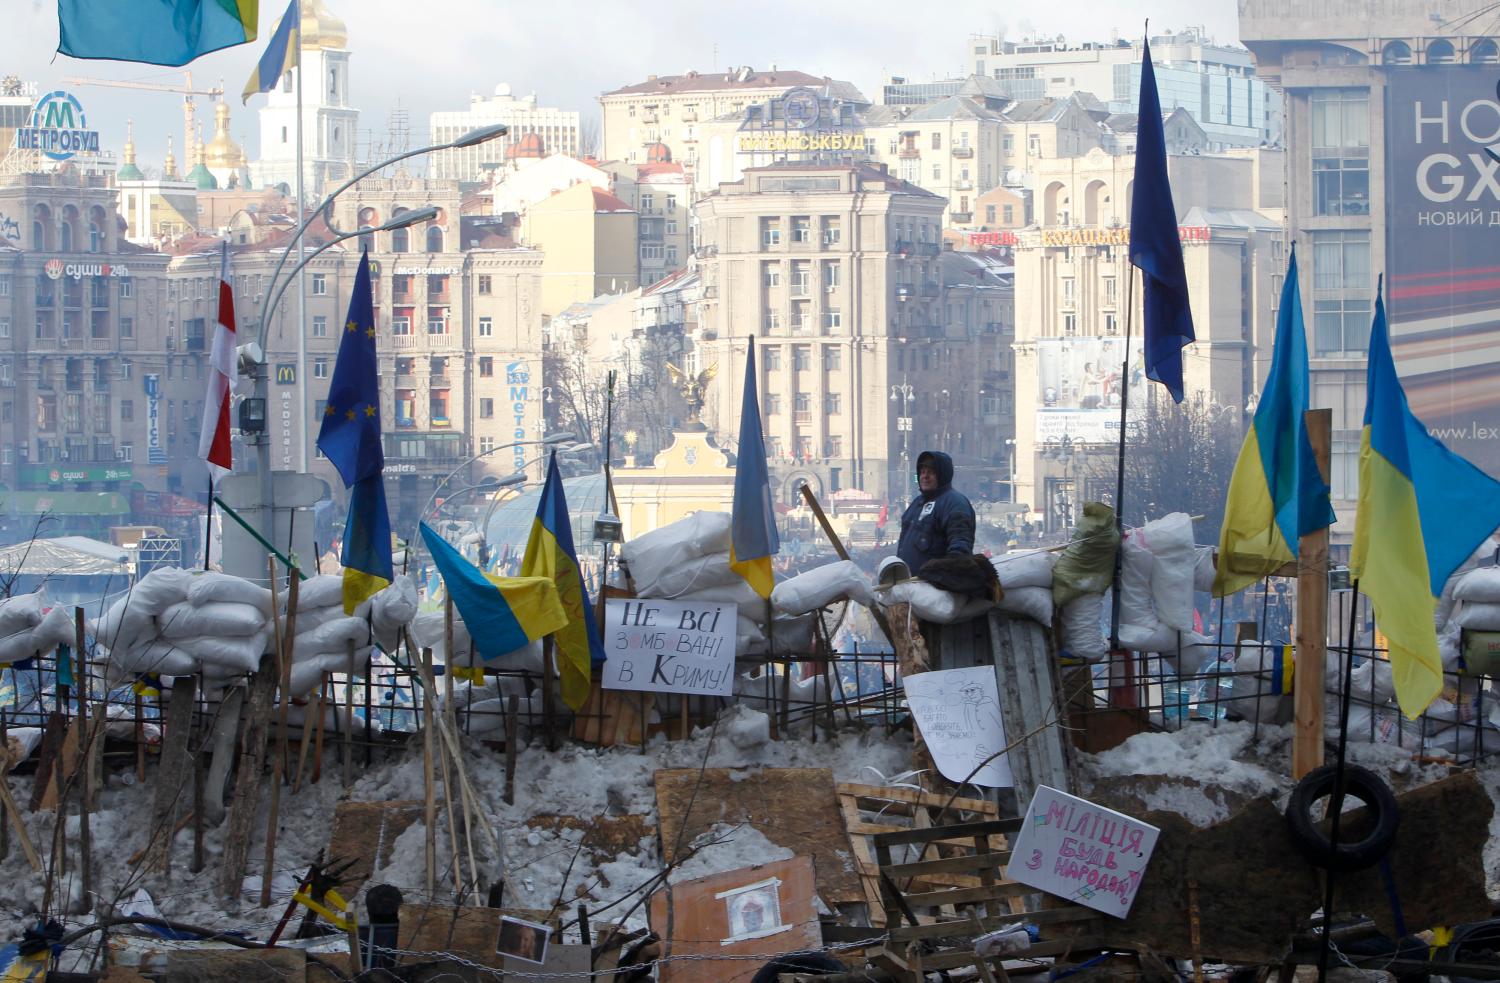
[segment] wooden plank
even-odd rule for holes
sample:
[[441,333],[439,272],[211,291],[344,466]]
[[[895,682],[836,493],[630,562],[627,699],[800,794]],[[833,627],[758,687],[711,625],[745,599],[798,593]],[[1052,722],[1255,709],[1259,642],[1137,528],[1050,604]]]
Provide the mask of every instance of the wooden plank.
[[[1021,916],[1013,914],[1001,914],[989,916],[982,919],[985,932],[1015,923],[1020,919],[1044,927],[1099,920],[1099,913],[1079,906],[1070,906],[1059,908],[1028,912]],[[973,937],[973,923],[965,918],[925,925],[892,927],[889,932],[892,943],[950,937]]]
[[250,843],[250,829],[258,811],[276,680],[276,665],[272,656],[264,654],[251,684],[241,746],[239,771],[236,776],[234,798],[229,811],[224,840],[225,845],[218,887],[221,896],[229,900],[238,900]]
[[[556,924],[548,912],[539,910],[416,904],[402,904],[399,917],[398,948],[412,952],[438,952],[449,953],[493,969],[503,968],[503,958],[496,952],[502,916],[507,915],[529,921]],[[431,957],[404,955],[397,958],[398,966],[431,961]],[[493,978],[493,974],[482,974],[479,979]]]
[[[782,861],[713,875],[673,885],[652,895],[649,907],[651,928],[664,938],[664,956],[758,956],[821,948],[822,940],[813,900],[815,891],[813,861],[805,855]],[[742,983],[752,975],[756,962],[737,959],[719,961],[709,958],[665,963],[659,966],[660,983]],[[755,903],[753,907],[724,894],[767,882],[764,892],[775,891],[776,908]],[[764,930],[780,924],[786,929],[758,937],[745,937],[758,923]]]
[[68,726],[66,716],[55,710],[48,715],[39,747],[37,767],[34,776],[29,811],[35,812],[41,809],[50,792],[55,803],[54,771],[58,769],[58,756],[66,737]]
[[176,815],[185,803],[185,796],[192,773],[192,763],[189,743],[192,715],[196,699],[196,675],[174,677],[166,720],[161,753],[153,793],[150,833],[151,841],[144,863],[146,870],[167,873],[170,868],[170,851]]
[[900,845],[926,843],[944,840],[956,840],[967,846],[972,844],[961,842],[977,835],[1001,834],[1007,835],[1019,832],[1025,820],[1018,818],[971,823],[965,823],[917,829],[902,829],[876,835],[877,844]]
[[884,869],[887,875],[893,878],[915,877],[927,874],[949,872],[966,872],[990,869],[1003,869],[1010,861],[1012,855],[1010,851],[1005,851],[896,864]]
[[830,769],[793,769],[777,768],[748,773],[726,769],[706,769],[700,773],[698,769],[662,769],[655,773],[660,835],[666,862],[674,862],[694,839],[718,823],[751,825],[774,843],[814,860],[819,895],[828,903],[864,901],[866,895],[849,863],[853,850],[845,830]]
[[335,806],[327,850],[325,856],[330,864],[340,861],[355,861],[344,876],[345,883],[339,893],[352,898],[374,871],[391,863],[395,840],[422,816],[423,804],[420,800],[398,800],[387,802],[343,801]]
[[[1300,537],[1297,564],[1298,584],[1296,606],[1294,688],[1294,716],[1292,778],[1297,781],[1324,762],[1324,681],[1328,627],[1327,621],[1329,528],[1325,526]],[[1304,417],[1308,437],[1324,481],[1328,481],[1331,441],[1331,408],[1305,410]]]
[[[883,801],[903,802],[924,806],[940,805],[948,801],[947,797],[935,797],[933,793],[911,789],[875,786],[858,783],[838,783],[838,793]],[[997,811],[995,804],[987,800],[959,797],[951,801],[948,808],[955,810],[993,814]]]

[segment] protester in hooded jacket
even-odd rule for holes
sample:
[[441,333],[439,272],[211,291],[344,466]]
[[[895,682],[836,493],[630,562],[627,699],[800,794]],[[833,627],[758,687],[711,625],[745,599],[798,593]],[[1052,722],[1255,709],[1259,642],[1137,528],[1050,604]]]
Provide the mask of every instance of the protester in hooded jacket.
[[931,560],[950,555],[968,555],[973,551],[976,523],[975,512],[968,499],[953,488],[954,466],[950,455],[939,451],[925,451],[917,458],[918,495],[903,513],[897,555],[907,566],[911,575],[918,575],[923,565]]

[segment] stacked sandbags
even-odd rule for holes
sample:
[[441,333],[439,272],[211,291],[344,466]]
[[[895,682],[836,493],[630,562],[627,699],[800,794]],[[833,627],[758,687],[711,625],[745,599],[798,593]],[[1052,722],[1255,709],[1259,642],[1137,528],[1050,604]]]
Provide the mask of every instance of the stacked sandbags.
[[1191,518],[1185,513],[1172,513],[1131,531],[1124,539],[1121,584],[1119,637],[1122,648],[1140,652],[1177,654],[1185,647],[1206,643],[1209,639],[1192,631],[1195,582],[1199,574],[1200,555],[1194,545]]
[[56,649],[60,644],[76,644],[76,633],[72,614],[66,609],[57,606],[43,614],[44,600],[41,590],[30,594],[0,600],[0,665],[10,665]]
[[913,614],[922,620],[942,624],[955,624],[980,616],[994,607],[993,602],[986,598],[975,598],[944,590],[922,580],[908,580],[897,584],[884,593],[887,606],[902,603],[910,604]]
[[991,559],[1003,591],[1003,596],[997,605],[998,609],[1009,614],[1024,616],[1050,629],[1054,615],[1052,589],[1053,570],[1058,558],[1055,552],[1047,550],[1014,551]]
[[842,560],[823,565],[777,584],[772,592],[771,603],[777,615],[797,616],[809,613],[839,601],[850,600],[868,607],[874,604],[874,597],[866,576],[852,560]]
[[629,568],[638,597],[684,599],[712,588],[730,586],[744,580],[728,566],[731,540],[731,517],[728,513],[702,511],[633,539],[621,546],[622,559]]
[[127,679],[137,674],[152,673],[171,676],[192,674],[197,671],[198,661],[195,657],[158,637],[157,617],[172,605],[186,601],[193,574],[180,568],[158,567],[139,580],[96,621],[93,630],[98,644],[107,654],[107,678],[112,680]]
[[198,661],[206,678],[225,680],[255,672],[263,655],[272,648],[273,626],[270,618],[272,597],[271,591],[244,579],[216,572],[189,574],[182,582],[184,599],[168,606],[156,617],[159,639]]
[[[291,646],[292,656],[289,690],[292,697],[300,697],[320,687],[324,672],[350,672],[350,651],[352,646],[354,667],[363,666],[369,658],[372,643],[370,622],[363,617],[345,615],[343,603],[342,575],[322,575],[310,578],[299,585],[295,623]],[[286,611],[289,597],[282,602],[283,632],[288,626]]]
[[1053,568],[1053,600],[1060,613],[1061,647],[1073,656],[1093,662],[1101,661],[1108,655],[1108,643],[1103,634],[1103,594],[1111,585],[1119,537],[1113,509],[1103,503],[1089,502],[1084,505],[1082,518],[1075,528],[1072,540],[1062,552]]
[[418,614],[411,623],[411,639],[418,649],[431,649],[434,665],[468,668],[479,666],[492,669],[523,671],[540,674],[544,668],[543,642],[539,640],[486,662],[473,644],[472,639],[459,613],[455,608],[453,620],[453,654],[447,652],[444,634],[445,613],[441,611]]

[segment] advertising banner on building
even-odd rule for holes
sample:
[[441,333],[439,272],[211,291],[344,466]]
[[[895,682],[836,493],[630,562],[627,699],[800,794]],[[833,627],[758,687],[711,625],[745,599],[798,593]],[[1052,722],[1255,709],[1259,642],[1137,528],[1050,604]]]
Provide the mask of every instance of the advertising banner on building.
[[[1038,338],[1037,343],[1036,441],[1040,444],[1066,436],[1074,443],[1117,443],[1119,438],[1120,405],[1124,367],[1124,340],[1121,336]],[[1129,382],[1130,416],[1144,409],[1147,396],[1142,347],[1139,340],[1133,340]]]
[[1500,66],[1444,65],[1389,69],[1386,110],[1386,229],[1387,301],[1394,358],[1414,413],[1444,442],[1495,477],[1500,474],[1500,310],[1500,264],[1495,247],[1500,240]]
[[144,389],[147,399],[147,439],[148,463],[154,465],[167,465],[167,455],[162,440],[160,412],[160,376],[156,374],[148,374],[143,377]]

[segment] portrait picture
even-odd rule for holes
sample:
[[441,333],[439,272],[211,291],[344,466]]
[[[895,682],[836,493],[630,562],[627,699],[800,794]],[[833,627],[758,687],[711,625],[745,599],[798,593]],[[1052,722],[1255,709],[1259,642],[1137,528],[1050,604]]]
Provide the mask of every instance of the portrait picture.
[[496,949],[498,953],[512,958],[539,965],[544,964],[551,931],[548,925],[526,921],[502,915],[499,937]]

